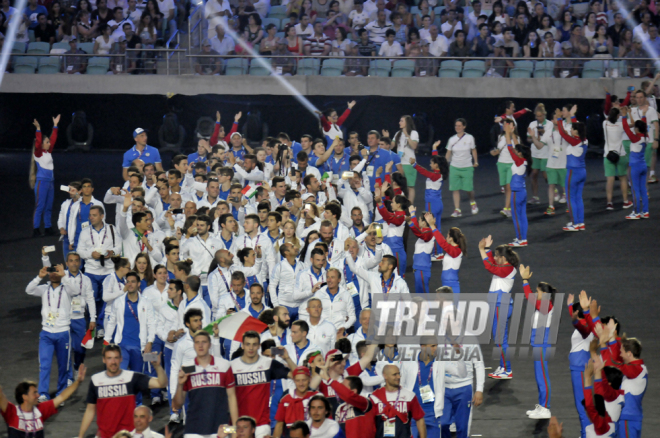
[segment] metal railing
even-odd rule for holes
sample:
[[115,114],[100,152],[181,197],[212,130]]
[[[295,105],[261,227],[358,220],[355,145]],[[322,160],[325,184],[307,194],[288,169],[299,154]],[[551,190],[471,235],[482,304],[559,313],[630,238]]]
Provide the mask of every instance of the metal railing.
[[[202,24],[204,20],[204,3],[196,7],[190,14],[188,18],[188,25],[189,47],[191,48],[194,46],[201,47],[203,39],[203,28]],[[196,44],[194,41],[193,34],[199,27],[199,31],[198,40]],[[197,16],[197,13],[199,16],[196,22],[192,25],[193,18]]]
[[[291,59],[290,63],[279,64],[283,67],[291,67],[291,75],[320,75],[326,60],[342,60],[341,68],[342,74],[346,67],[359,69],[362,76],[387,76],[402,77],[414,75],[416,66],[428,73],[419,76],[454,77],[470,77],[495,76],[488,73],[497,73],[504,77],[518,78],[535,77],[565,77],[564,71],[569,71],[569,77],[595,78],[639,77],[647,68],[650,75],[660,70],[660,60],[653,58],[580,58],[472,57],[463,58],[426,56],[412,57],[331,56],[300,56],[292,53],[284,55],[269,55],[262,58],[268,65],[272,60],[284,58]],[[161,58],[165,64],[165,74],[169,75],[171,71],[178,75],[183,75],[181,59],[184,55],[188,59],[190,70],[194,73],[197,59],[211,58],[220,60],[222,64],[221,74],[224,74],[229,66],[231,75],[269,75],[271,71],[264,72],[265,68],[262,63],[256,63],[256,57],[241,55],[219,55],[200,53],[192,53],[188,50],[178,48],[180,44],[177,39],[177,48],[153,48],[127,49],[125,54],[112,54],[20,53],[12,54],[11,66],[15,65],[19,57],[50,58],[61,58],[60,71],[65,72],[68,65],[66,59],[71,57],[92,58],[109,58],[124,57],[123,65],[128,66],[129,61],[135,60],[139,64],[136,69],[138,73],[147,72],[157,73],[157,59],[155,54],[165,54]],[[419,60],[432,60],[433,62],[421,66],[416,62],[414,68],[410,62],[397,65],[397,61],[418,61]],[[568,69],[561,67],[561,61],[569,60],[575,65]],[[171,57],[178,54],[176,67],[172,68]],[[340,67],[338,62],[331,67],[336,71]],[[42,65],[38,61],[34,67],[36,71]],[[231,61],[242,58],[244,62]],[[412,70],[412,73],[399,73]],[[172,35],[169,44],[176,35]],[[354,63],[347,62],[354,59]]]

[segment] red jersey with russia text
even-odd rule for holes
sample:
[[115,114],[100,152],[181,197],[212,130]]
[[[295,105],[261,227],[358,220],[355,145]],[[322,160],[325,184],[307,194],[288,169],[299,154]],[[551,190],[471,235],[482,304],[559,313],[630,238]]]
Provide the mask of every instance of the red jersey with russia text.
[[394,438],[407,438],[411,437],[411,421],[423,419],[425,415],[416,396],[413,392],[401,387],[398,391],[390,392],[384,387],[373,392],[370,397],[374,405],[376,418],[376,437],[380,438],[384,437],[385,427],[385,422],[395,418],[395,433]]
[[122,370],[119,375],[112,377],[103,372],[93,375],[89,387],[87,398],[87,403],[96,405],[97,412],[96,416],[98,429],[97,436],[104,438],[110,438],[117,432],[121,430],[134,430],[133,413],[136,406],[135,395],[143,391],[148,390],[150,377],[144,374],[126,370]]
[[193,363],[184,363],[183,366],[195,366],[196,371],[190,374],[183,388],[187,393],[189,404],[184,434],[215,435],[220,425],[225,424],[230,424],[230,418],[227,389],[235,387],[235,381],[229,361],[212,355],[210,364],[205,368],[199,365],[196,357]]
[[57,413],[57,409],[54,406],[54,402],[50,400],[39,404],[33,408],[32,412],[25,412],[10,402],[8,402],[6,410],[2,412],[2,416],[7,424],[8,430],[8,438],[44,438],[43,424],[48,418]]
[[231,368],[236,385],[236,393],[238,405],[239,416],[249,416],[255,419],[257,426],[266,425],[270,425],[270,409],[268,403],[271,387],[271,380],[286,379],[290,370],[278,361],[260,355],[256,363],[249,364],[244,362],[240,357],[235,359],[230,362]]
[[[339,397],[329,383],[322,381],[319,386],[319,391],[327,398],[331,405],[331,418],[334,418],[334,415],[340,403]],[[338,379],[339,382],[343,381],[343,378],[349,376],[359,376],[363,371],[359,362],[359,361],[345,369],[344,373],[345,374]]]

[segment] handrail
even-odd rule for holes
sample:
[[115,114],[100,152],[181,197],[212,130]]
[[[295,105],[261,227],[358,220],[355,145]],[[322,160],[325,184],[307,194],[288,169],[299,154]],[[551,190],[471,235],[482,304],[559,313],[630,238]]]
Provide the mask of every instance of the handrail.
[[[582,58],[578,57],[564,58],[563,57],[553,58],[497,57],[442,57],[430,56],[408,57],[397,56],[393,57],[381,56],[352,56],[310,55],[311,56],[292,54],[286,55],[270,55],[262,56],[262,58],[276,58],[317,59],[378,59],[391,61],[394,60],[411,60],[424,59],[447,60],[459,60],[463,61],[478,60],[508,60],[515,61],[522,60],[535,62],[552,61],[560,60],[564,59],[578,61],[624,61],[628,60],[633,61],[660,61],[660,59],[654,58]],[[200,57],[241,58],[256,58],[249,55],[220,55],[197,53],[189,54],[188,52],[187,57]]]

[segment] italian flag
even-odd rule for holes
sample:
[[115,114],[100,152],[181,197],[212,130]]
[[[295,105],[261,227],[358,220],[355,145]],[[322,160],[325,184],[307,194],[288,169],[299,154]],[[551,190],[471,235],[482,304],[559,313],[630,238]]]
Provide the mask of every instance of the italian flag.
[[324,181],[331,178],[332,176],[332,172],[324,172],[321,179]]
[[94,345],[95,331],[96,330],[87,330],[86,333],[81,342],[81,346],[86,349],[92,349]]
[[227,339],[242,342],[243,334],[249,331],[256,331],[257,333],[261,333],[266,330],[268,326],[264,323],[245,312],[240,311],[229,315],[227,315],[215,321],[202,329],[213,335],[213,325],[218,323],[219,337]]
[[242,194],[248,199],[253,197],[256,193],[257,186],[254,186],[248,185],[242,190]]

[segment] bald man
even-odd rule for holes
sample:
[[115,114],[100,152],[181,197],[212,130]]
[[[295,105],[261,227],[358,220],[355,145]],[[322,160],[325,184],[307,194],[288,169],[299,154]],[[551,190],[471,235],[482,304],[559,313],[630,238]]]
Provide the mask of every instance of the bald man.
[[139,406],[134,411],[134,425],[135,429],[131,432],[134,438],[165,438],[162,434],[155,432],[150,429],[150,424],[153,420],[153,414],[150,408],[145,406]]
[[411,422],[415,419],[418,432],[418,438],[428,438],[424,418],[425,414],[416,395],[411,391],[400,385],[401,377],[399,368],[395,365],[386,365],[383,369],[383,376],[385,380],[385,386],[373,392],[370,397],[377,410],[376,423],[376,438],[392,437],[397,438],[409,438],[411,434]]

